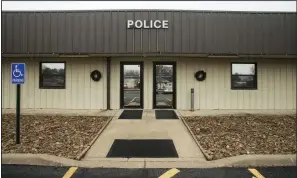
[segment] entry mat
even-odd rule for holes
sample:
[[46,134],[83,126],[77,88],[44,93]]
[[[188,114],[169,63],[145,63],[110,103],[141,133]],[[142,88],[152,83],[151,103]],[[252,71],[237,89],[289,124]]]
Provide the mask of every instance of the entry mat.
[[135,139],[131,140],[115,139],[106,157],[111,158],[165,158],[178,158],[178,155],[174,145],[173,140],[169,139],[149,139],[145,140]]
[[155,110],[155,113],[156,119],[178,119],[178,118],[174,110]]
[[120,119],[140,119],[142,118],[142,114],[143,110],[124,110],[121,114],[119,118]]

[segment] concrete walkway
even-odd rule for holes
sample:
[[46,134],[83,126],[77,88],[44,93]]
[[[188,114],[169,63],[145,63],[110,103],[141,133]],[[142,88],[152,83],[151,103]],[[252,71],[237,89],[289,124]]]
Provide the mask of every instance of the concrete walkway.
[[[286,155],[241,155],[207,162],[203,155],[181,120],[156,120],[154,110],[144,110],[142,120],[117,120],[123,110],[72,110],[40,109],[21,109],[22,114],[46,114],[79,115],[104,116],[114,116],[112,120],[92,146],[83,159],[79,161],[45,154],[26,154],[18,153],[2,155],[2,164],[46,165],[57,166],[73,166],[95,168],[95,167],[118,168],[205,168],[236,166],[242,167],[247,166],[257,167],[262,166],[296,166],[296,154]],[[168,139],[172,139],[178,152],[179,158],[134,158],[130,159],[126,158],[105,158],[115,138],[116,139],[140,139],[138,138],[147,139],[151,138]],[[179,110],[176,114],[180,114],[184,117],[189,116],[193,116],[241,114],[280,114],[291,115],[295,114],[296,110],[277,110],[275,111],[269,110],[265,112],[257,110],[197,110],[193,112],[183,110]],[[3,109],[1,113],[15,113],[15,109]]]
[[[105,158],[115,139],[172,139],[175,145],[179,158],[166,158],[166,160],[178,160],[182,159],[205,160],[204,156],[189,133],[181,120],[156,120],[154,110],[143,110],[142,120],[119,120],[118,118],[123,110],[119,110],[114,116],[112,120],[107,127],[100,136],[95,142],[86,154],[82,160],[87,161],[96,160],[100,160],[100,158]],[[164,161],[164,158],[160,158],[156,159],[150,158],[157,161],[159,159]],[[139,160],[144,160],[144,159],[139,158]],[[138,159],[137,157],[132,159]],[[151,160],[149,158],[145,160]]]

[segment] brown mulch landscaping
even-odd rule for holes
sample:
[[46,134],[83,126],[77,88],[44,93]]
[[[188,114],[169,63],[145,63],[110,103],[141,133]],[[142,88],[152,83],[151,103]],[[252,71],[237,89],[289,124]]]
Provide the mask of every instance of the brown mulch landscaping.
[[288,116],[270,116],[251,115],[247,116],[204,116],[188,117],[184,118],[187,124],[195,136],[202,147],[210,157],[207,159],[214,160],[234,156],[248,154],[296,154],[296,117]]
[[21,145],[16,145],[15,137],[16,123],[15,114],[4,114],[1,121],[2,125],[2,153],[21,153],[46,154],[65,157],[68,158],[73,159],[81,153],[105,124],[108,120],[108,117],[79,116],[43,115],[21,115]]

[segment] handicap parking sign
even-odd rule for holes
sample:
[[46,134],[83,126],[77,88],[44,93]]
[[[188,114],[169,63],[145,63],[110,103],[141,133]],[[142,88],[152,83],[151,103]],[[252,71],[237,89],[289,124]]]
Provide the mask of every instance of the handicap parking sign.
[[11,74],[12,84],[24,84],[25,76],[25,64],[23,63],[12,63],[11,66]]

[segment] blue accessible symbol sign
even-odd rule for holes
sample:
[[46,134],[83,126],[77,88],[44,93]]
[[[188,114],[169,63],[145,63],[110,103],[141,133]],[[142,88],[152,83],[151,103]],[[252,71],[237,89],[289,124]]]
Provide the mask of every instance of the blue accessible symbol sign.
[[25,78],[25,64],[23,63],[12,63],[11,66],[11,74],[12,84],[24,84]]

